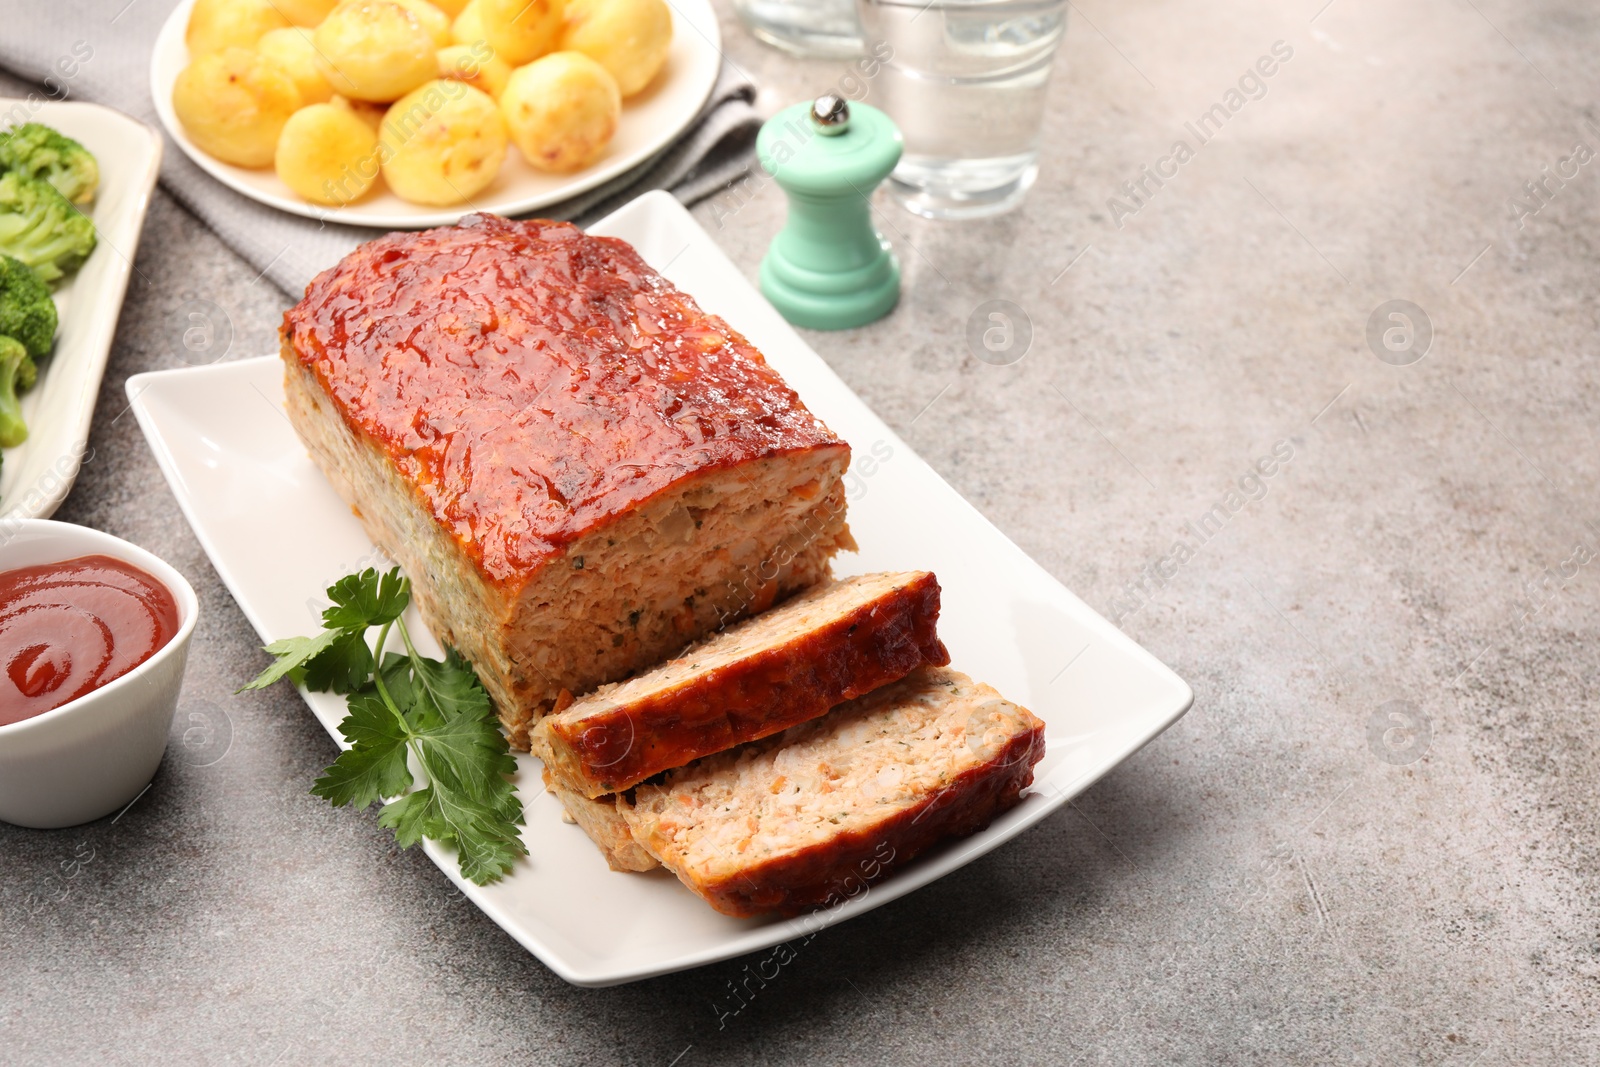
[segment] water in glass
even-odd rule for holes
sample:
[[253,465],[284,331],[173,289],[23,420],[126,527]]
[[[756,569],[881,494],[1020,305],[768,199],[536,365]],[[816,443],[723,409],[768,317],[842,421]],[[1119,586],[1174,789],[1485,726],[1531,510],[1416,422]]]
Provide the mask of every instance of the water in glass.
[[1065,29],[1067,0],[860,0],[861,20],[868,43],[886,42],[892,51],[872,95],[898,124],[905,138],[904,158],[889,179],[889,188],[904,206],[916,213],[935,218],[981,217],[1006,211],[1020,203],[1037,174],[1039,138],[1050,68]]
[[800,56],[841,58],[859,55],[861,51],[861,32],[854,0],[735,0],[735,7],[742,21],[759,40]]

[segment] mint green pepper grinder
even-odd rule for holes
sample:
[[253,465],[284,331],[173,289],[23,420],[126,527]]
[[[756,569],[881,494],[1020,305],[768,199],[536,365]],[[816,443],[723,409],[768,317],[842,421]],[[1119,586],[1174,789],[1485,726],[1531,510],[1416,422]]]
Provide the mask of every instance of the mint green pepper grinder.
[[760,290],[790,323],[817,329],[844,329],[867,324],[890,312],[899,297],[900,267],[889,245],[871,222],[869,197],[899,161],[904,144],[900,131],[881,110],[830,94],[782,110],[764,124],[757,137],[758,159],[789,197],[789,216],[760,265]]

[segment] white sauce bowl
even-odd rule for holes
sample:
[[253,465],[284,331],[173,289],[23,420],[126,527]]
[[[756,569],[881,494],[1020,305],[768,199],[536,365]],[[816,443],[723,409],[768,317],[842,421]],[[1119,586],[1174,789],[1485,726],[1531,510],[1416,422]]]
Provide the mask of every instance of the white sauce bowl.
[[172,639],[138,667],[104,686],[49,712],[0,727],[0,820],[27,827],[54,828],[76,825],[111,814],[135,798],[152,778],[162,758],[182,682],[188,646],[199,613],[196,595],[184,577],[161,559],[132,544],[102,532],[55,520],[0,520],[0,572],[98,554],[127,562],[151,575],[169,590],[178,609],[179,627]]

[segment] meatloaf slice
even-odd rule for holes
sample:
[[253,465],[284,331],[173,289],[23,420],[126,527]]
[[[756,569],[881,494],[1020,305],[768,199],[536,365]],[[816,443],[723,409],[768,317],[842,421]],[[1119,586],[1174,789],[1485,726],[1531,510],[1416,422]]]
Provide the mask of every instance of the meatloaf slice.
[[1043,724],[1026,709],[1004,699],[994,690],[948,668],[928,667],[785,732],[702,760],[641,786],[617,805],[637,841],[718,911],[738,917],[770,912],[790,914],[847,899],[941,840],[978,831],[1019,799],[1044,751]]
[[577,825],[598,847],[612,870],[622,872],[643,872],[657,868],[661,865],[653,856],[633,839],[629,825],[620,817],[615,796],[605,796],[591,799],[563,787],[546,769],[543,776],[544,784],[561,804],[569,820]]
[[693,646],[665,664],[620,683],[605,686],[544,719],[534,728],[532,748],[564,787],[587,797],[619,792],[663,771],[777,732],[826,713],[830,708],[898,679],[922,664],[945,665],[950,658],[936,634],[940,586],[928,571],[859,575],[816,587]]
[[826,577],[833,553],[851,547],[842,482],[850,449],[813,415],[748,341],[672,286],[623,241],[589,236],[569,224],[479,216],[431,232],[391,234],[368,243],[316,278],[285,318],[282,351],[289,418],[334,487],[356,512],[374,543],[406,570],[429,628],[472,660],[516,746],[526,748],[528,726],[567,692],[584,692],[667,658],[695,639]]

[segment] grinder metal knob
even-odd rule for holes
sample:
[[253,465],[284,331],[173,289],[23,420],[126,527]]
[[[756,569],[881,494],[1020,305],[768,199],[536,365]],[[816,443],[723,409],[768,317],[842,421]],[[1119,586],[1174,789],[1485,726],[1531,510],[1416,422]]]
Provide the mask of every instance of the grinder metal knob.
[[829,136],[836,136],[847,131],[850,120],[850,111],[848,101],[839,95],[829,93],[818,97],[813,103],[810,116],[819,133]]

